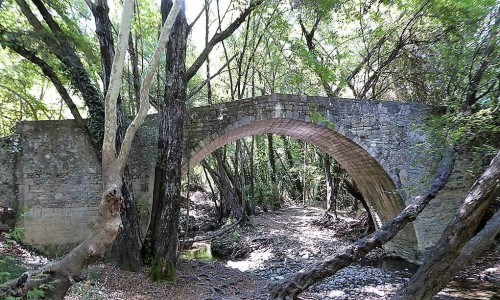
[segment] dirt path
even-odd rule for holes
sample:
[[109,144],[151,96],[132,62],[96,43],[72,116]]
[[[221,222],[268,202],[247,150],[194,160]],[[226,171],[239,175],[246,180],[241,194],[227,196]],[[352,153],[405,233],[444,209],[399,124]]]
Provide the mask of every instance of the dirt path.
[[[179,277],[176,285],[151,283],[147,278],[145,269],[142,273],[123,272],[109,265],[98,265],[94,270],[94,286],[87,284],[87,288],[76,287],[74,294],[66,299],[251,299],[266,299],[264,286],[269,282],[284,278],[288,273],[297,271],[318,259],[328,256],[337,249],[351,242],[353,235],[347,232],[357,221],[353,219],[343,218],[336,228],[324,228],[312,225],[312,221],[320,218],[324,211],[313,208],[300,208],[296,207],[274,212],[264,213],[253,217],[250,223],[232,233],[237,239],[240,247],[251,249],[251,253],[244,259],[221,261],[185,261],[180,262]],[[376,259],[383,252],[379,250],[371,255],[372,260],[345,268],[334,277],[312,287],[309,292],[302,295],[302,299],[389,299],[401,285],[412,276],[412,266],[396,261]],[[438,296],[438,299],[500,299],[500,282],[500,252],[488,252],[479,263],[458,276],[457,280]],[[80,288],[81,293],[76,292]]]

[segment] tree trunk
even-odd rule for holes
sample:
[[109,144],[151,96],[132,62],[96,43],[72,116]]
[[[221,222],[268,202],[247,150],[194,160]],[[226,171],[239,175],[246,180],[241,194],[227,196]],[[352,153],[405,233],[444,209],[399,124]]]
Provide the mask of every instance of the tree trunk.
[[302,189],[303,193],[302,198],[302,203],[304,207],[308,198],[308,187],[307,182],[308,184],[307,175],[307,164],[308,146],[307,142],[304,142],[303,153],[303,163],[302,161],[303,168],[303,172],[302,177],[303,175],[302,181],[303,179],[303,185]]
[[[451,265],[449,270],[450,274],[455,274],[459,271],[468,266],[475,260],[479,257],[479,255],[490,247],[495,243],[495,239],[499,237],[500,231],[500,210],[498,210],[490,219],[486,224],[483,229],[470,240],[466,243],[459,255],[452,265]],[[443,280],[447,280],[444,277]]]
[[[243,153],[242,149],[241,140],[237,140],[236,143],[236,149],[235,156],[240,158],[239,159],[239,172],[236,172],[240,177],[234,180],[239,183],[237,185],[237,190],[239,190],[239,197],[242,213],[241,218],[241,222],[246,222],[247,220],[246,202],[245,197],[245,183],[244,160]],[[238,164],[236,162],[235,169]]]
[[275,208],[279,208],[281,205],[281,201],[279,198],[277,187],[277,177],[276,162],[273,143],[273,135],[269,133],[267,135],[268,146],[268,150],[269,162],[271,171],[270,176],[271,180],[272,198],[272,203]]
[[[300,199],[298,198],[302,196],[303,190],[302,192],[303,187],[299,174],[295,173],[294,175],[292,172],[293,180],[293,184],[291,194],[291,196],[294,201]],[[284,145],[285,155],[286,156],[289,168],[290,169],[294,168],[294,162],[292,152],[290,148],[290,144],[287,137],[285,136],[281,136]]]
[[254,154],[255,138],[253,135],[251,138],[251,144],[249,156],[250,156],[250,192],[251,194],[250,201],[248,201],[249,210],[251,214],[255,213],[255,202],[256,197],[255,188],[255,177]]
[[[335,183],[331,172],[331,166],[330,155],[326,154],[325,155],[324,161],[325,167],[325,171],[327,187],[327,195],[326,199],[327,203],[326,208],[327,206],[327,212],[333,212],[336,219],[337,217],[337,203],[338,187],[336,191],[335,187]],[[334,171],[335,173],[335,169],[334,167]]]
[[353,180],[352,184],[349,180],[345,179],[343,180],[344,186],[347,191],[354,198],[353,209],[351,210],[356,211],[357,209],[357,204],[358,200],[360,202],[367,213],[368,217],[368,226],[369,224],[368,232],[372,232],[375,228],[375,226],[371,212],[369,207],[364,197],[357,187],[356,183]]
[[110,251],[112,259],[114,260],[121,269],[132,271],[139,271],[143,263],[141,254],[142,242],[141,238],[140,217],[136,205],[134,194],[132,189],[132,185],[130,173],[128,166],[125,166],[122,183],[123,207],[121,211],[122,227]]
[[[123,210],[121,211],[122,221],[122,228],[111,250],[111,257],[116,260],[120,268],[127,270],[137,271],[142,265],[141,255],[140,224],[139,215],[136,207],[129,170],[126,165],[123,176]],[[103,68],[101,77],[103,82],[104,94],[106,94],[109,88],[112,63],[115,55],[113,37],[112,24],[109,18],[109,8],[106,1],[96,1],[91,8],[93,15],[95,19],[96,31],[100,46],[101,60]],[[118,151],[125,135],[126,125],[124,122],[123,108],[120,95],[117,101],[118,132],[116,141]],[[137,101],[140,102],[138,91],[138,84],[137,82],[136,93]],[[129,46],[131,42],[131,37],[129,37]]]
[[397,294],[393,299],[430,299],[442,289],[453,277],[456,271],[453,266],[463,247],[475,233],[482,218],[500,191],[500,150],[492,161],[490,165],[482,175],[475,183],[469,192],[458,212],[444,231],[439,241],[426,257],[424,263],[417,272],[405,286]]
[[219,169],[220,186],[219,187],[221,199],[221,203],[223,203],[225,207],[224,214],[223,216],[226,217],[230,216],[238,220],[244,216],[244,209],[242,205],[242,201],[239,196],[241,193],[237,185],[237,179],[226,162],[225,157],[223,157],[222,152],[217,149],[214,153]]
[[91,235],[83,242],[62,259],[54,264],[49,265],[38,271],[39,275],[35,278],[26,273],[17,280],[6,284],[9,288],[8,290],[2,289],[0,296],[12,295],[17,296],[25,295],[32,288],[37,287],[44,283],[52,283],[53,288],[46,291],[45,295],[46,299],[62,299],[73,282],[78,281],[82,278],[81,270],[85,270],[86,266],[100,259],[110,247],[115,238],[118,233],[120,222],[120,211],[122,198],[120,191],[121,179],[115,179],[106,182],[106,186],[101,201],[98,219],[94,227]]
[[[183,127],[186,116],[186,71],[185,67],[186,47],[188,28],[184,5],[174,24],[171,39],[167,45],[166,66],[166,88],[163,102],[160,106],[160,126],[159,130],[157,167],[155,173],[159,178],[155,178],[155,196],[153,206],[152,220],[150,227],[152,231],[153,261],[150,271],[150,275],[153,280],[159,280],[166,279],[175,283],[178,251],[178,233],[181,196],[181,166],[183,151]],[[172,6],[172,0],[163,0],[161,5],[163,21],[169,13]]]
[[[222,185],[221,180],[221,175],[212,168],[205,159],[201,161],[201,163],[203,167],[212,192],[214,202],[217,213],[217,220],[219,224],[223,222],[224,216],[224,203],[222,199],[222,194],[221,187]],[[214,181],[214,183],[218,188],[219,192],[220,204],[221,205],[217,206],[216,201],[216,195],[210,182],[206,173],[207,172],[208,172]]]
[[271,296],[275,299],[292,299],[304,291],[313,284],[325,278],[332,276],[341,269],[349,265],[353,262],[363,257],[372,250],[383,245],[390,240],[402,229],[409,223],[413,221],[418,215],[437,194],[439,190],[443,187],[452,171],[454,163],[454,156],[446,153],[441,163],[437,174],[433,181],[432,187],[427,194],[416,197],[413,203],[407,207],[393,219],[389,221],[382,227],[373,233],[358,240],[354,243],[337,252],[334,256],[313,264],[305,269],[269,286]]

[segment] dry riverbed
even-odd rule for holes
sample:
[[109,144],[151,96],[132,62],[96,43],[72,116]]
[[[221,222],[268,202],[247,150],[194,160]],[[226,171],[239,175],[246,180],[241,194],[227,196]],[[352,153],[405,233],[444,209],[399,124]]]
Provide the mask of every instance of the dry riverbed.
[[[110,263],[101,263],[89,268],[87,280],[75,285],[66,299],[101,299],[105,300],[132,299],[256,299],[267,299],[265,286],[272,281],[283,279],[287,274],[297,271],[318,259],[326,257],[352,241],[359,232],[356,219],[345,216],[331,226],[326,227],[313,225],[313,221],[321,219],[324,211],[314,208],[291,207],[274,212],[263,213],[252,217],[249,223],[228,234],[235,242],[234,252],[244,258],[206,261],[182,259],[179,264],[178,279],[175,285],[167,283],[154,283],[147,279],[147,269],[134,273],[119,270]],[[334,277],[313,286],[308,292],[301,295],[302,299],[389,299],[402,284],[409,279],[414,271],[414,266],[395,260],[379,258],[383,255],[382,250],[376,250],[369,259],[344,269]],[[448,300],[455,299],[500,299],[500,251],[491,250],[484,254],[477,263],[457,275],[455,279],[436,299]],[[28,264],[39,264],[45,262],[44,258],[0,244],[0,252],[14,253]]]

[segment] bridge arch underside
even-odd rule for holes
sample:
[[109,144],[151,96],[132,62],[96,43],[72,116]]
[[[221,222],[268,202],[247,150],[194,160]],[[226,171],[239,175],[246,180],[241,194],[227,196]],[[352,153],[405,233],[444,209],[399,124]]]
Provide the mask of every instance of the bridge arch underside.
[[[190,150],[189,164],[182,167],[185,174],[187,166],[194,166],[211,153],[224,145],[245,137],[265,133],[285,135],[313,144],[337,160],[346,171],[351,175],[367,202],[375,221],[377,228],[398,214],[405,207],[403,199],[396,191],[395,186],[387,173],[379,163],[363,148],[343,135],[329,128],[313,123],[300,120],[277,118],[270,118],[239,126],[230,127],[224,132],[207,136],[204,141],[198,141],[196,148]],[[417,259],[418,243],[413,225],[409,223],[392,242],[387,245],[388,250],[393,251],[395,255],[413,260]]]

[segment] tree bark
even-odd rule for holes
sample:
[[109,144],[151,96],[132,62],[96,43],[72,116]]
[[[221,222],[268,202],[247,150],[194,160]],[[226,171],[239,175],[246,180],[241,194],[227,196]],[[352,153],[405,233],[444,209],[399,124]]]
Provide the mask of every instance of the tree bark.
[[[217,213],[217,220],[219,224],[223,222],[224,216],[224,206],[221,189],[222,184],[221,182],[221,178],[220,174],[213,169],[205,159],[201,161],[201,163],[204,169],[206,177],[209,183],[210,188],[212,193],[213,199]],[[213,187],[208,178],[207,174],[211,174],[210,175],[214,181],[214,184],[218,187],[219,191],[220,204],[221,205],[217,206],[216,195],[214,191]]]
[[[326,202],[327,200],[326,211],[328,212],[332,212],[337,219],[337,200],[339,189],[339,184],[340,178],[337,173],[335,177],[336,181],[334,181],[333,175],[332,177],[330,156],[327,154],[325,154],[324,162],[325,166],[325,171],[327,187],[327,191]],[[337,168],[334,167],[334,173],[337,172]]]
[[433,180],[432,186],[426,194],[416,197],[411,205],[407,206],[403,211],[375,232],[360,239],[339,251],[332,257],[315,263],[295,274],[278,282],[269,285],[270,294],[273,299],[292,299],[304,291],[313,284],[325,278],[332,276],[344,267],[348,266],[353,262],[363,257],[372,250],[381,246],[392,239],[395,235],[409,223],[412,222],[431,200],[435,198],[439,190],[444,186],[450,175],[455,161],[454,153],[451,155],[449,150],[444,156],[442,160],[437,174]]
[[456,259],[460,254],[461,250],[464,246],[475,233],[482,218],[490,206],[492,202],[498,195],[500,191],[500,150],[492,161],[490,165],[472,187],[459,210],[444,231],[439,241],[427,256],[423,264],[407,284],[397,294],[393,299],[430,299],[448,284],[456,271],[453,266]]
[[219,149],[214,152],[219,170],[219,186],[221,201],[221,205],[224,209],[223,210],[223,217],[231,217],[237,219],[237,220],[243,217],[244,209],[242,205],[242,201],[240,197],[241,193],[236,183],[237,179],[235,175],[230,168],[226,162],[225,157]]
[[[183,129],[186,116],[186,96],[187,81],[185,65],[188,26],[185,15],[185,5],[174,23],[172,38],[167,45],[166,68],[166,87],[163,104],[159,105],[160,121],[158,144],[158,157],[155,175],[160,177],[155,177],[155,188],[160,189],[155,192],[153,207],[152,220],[150,227],[153,239],[152,243],[153,261],[150,271],[150,275],[153,280],[161,280],[166,279],[175,283],[176,277],[176,268],[178,252],[178,233],[181,196],[181,166],[183,151]],[[162,16],[164,20],[172,7],[172,0],[163,0],[161,4]]]
[[[136,271],[142,266],[142,262],[140,253],[141,249],[140,226],[139,215],[135,203],[130,174],[128,167],[126,165],[123,175],[123,208],[121,212],[122,222],[122,228],[111,250],[112,257],[122,269]],[[106,0],[100,0],[89,6],[95,19],[96,31],[100,47],[102,67],[102,76],[104,90],[104,94],[107,94],[110,82],[112,63],[115,55],[112,26],[109,16],[109,8]],[[125,136],[126,123],[124,125],[124,117],[122,101],[120,96],[118,96],[117,105],[117,118],[118,132],[116,141],[118,152]],[[140,95],[136,93],[137,101],[140,102]],[[128,45],[132,42],[130,35]]]
[[354,182],[351,183],[349,180],[345,179],[344,178],[343,182],[347,192],[352,196],[354,197],[354,201],[355,201],[352,207],[357,209],[357,201],[359,201],[360,202],[367,213],[368,217],[368,224],[369,226],[368,231],[371,232],[375,229],[375,225],[371,213],[370,209],[364,197],[357,187],[356,183]]
[[[488,221],[483,229],[465,244],[460,254],[454,262],[450,267],[449,272],[450,274],[454,274],[468,266],[479,257],[480,254],[486,250],[495,243],[495,239],[499,238],[500,230],[500,210],[498,210]],[[443,278],[443,280],[447,280],[447,278]]]

